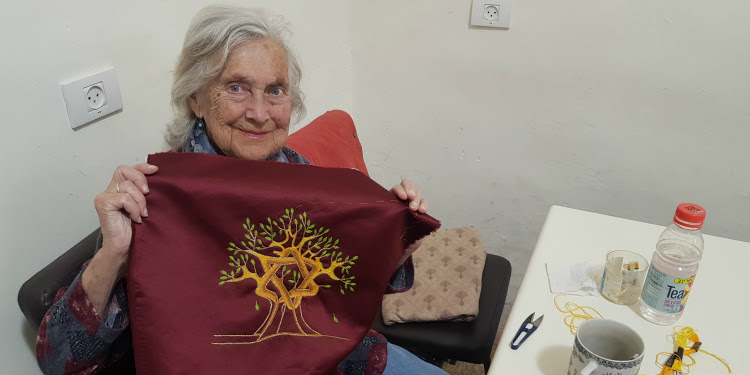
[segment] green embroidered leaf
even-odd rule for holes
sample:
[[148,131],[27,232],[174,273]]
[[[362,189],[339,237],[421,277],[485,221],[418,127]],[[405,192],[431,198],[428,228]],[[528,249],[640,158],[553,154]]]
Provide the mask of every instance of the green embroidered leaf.
[[255,265],[255,263],[254,259],[252,259],[250,260],[252,265]]
[[220,280],[226,280],[227,278],[227,276],[222,276],[221,275]]
[[231,271],[230,277],[233,278],[234,278],[235,272],[233,271]]
[[256,311],[259,310],[259,306],[257,301],[256,300],[255,307]]
[[263,237],[269,241],[272,241],[271,237],[265,236],[267,237]]
[[226,282],[222,281],[217,284],[222,285]]
[[290,209],[290,214],[293,215],[294,213],[294,209],[292,209],[294,208]]
[[247,224],[243,224],[243,228],[247,230],[248,228]]
[[233,263],[229,263],[227,264],[231,267],[234,267],[234,264]]
[[239,275],[239,273],[241,269],[242,268],[237,268],[236,271],[238,273]]
[[234,254],[232,254],[236,256],[239,252],[239,250],[234,251]]
[[229,275],[228,274],[226,271],[222,270],[221,269],[221,273],[225,275]]
[[312,224],[308,227],[311,229],[313,229],[315,226],[315,224]]
[[249,231],[253,231],[254,227],[254,224],[252,225],[251,226],[249,230]]
[[358,258],[358,256],[355,256],[351,259],[353,260],[357,260]]
[[294,280],[290,279],[288,280],[287,281],[287,282],[292,283],[294,283]]
[[333,318],[334,322],[338,323],[338,319],[336,318],[335,314],[333,314]]
[[306,215],[306,212],[304,212],[303,215],[306,219],[307,216]]
[[342,295],[345,294],[344,290],[342,289],[340,289],[340,291]]
[[245,234],[245,237],[250,240],[251,239],[252,239],[250,235],[249,234]]
[[231,241],[229,245],[232,247],[236,247],[236,245],[232,242]]
[[339,247],[334,245],[333,248],[334,249],[339,249]]
[[285,212],[288,216],[289,212],[289,209],[285,209]]

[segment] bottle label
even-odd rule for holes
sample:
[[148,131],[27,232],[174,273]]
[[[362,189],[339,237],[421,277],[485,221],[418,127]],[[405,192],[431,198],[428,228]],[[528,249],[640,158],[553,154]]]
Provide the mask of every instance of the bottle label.
[[667,313],[679,313],[683,311],[694,281],[695,275],[689,278],[682,278],[669,275],[663,272],[652,265],[649,270],[644,285],[641,297],[644,302],[652,308],[659,311]]

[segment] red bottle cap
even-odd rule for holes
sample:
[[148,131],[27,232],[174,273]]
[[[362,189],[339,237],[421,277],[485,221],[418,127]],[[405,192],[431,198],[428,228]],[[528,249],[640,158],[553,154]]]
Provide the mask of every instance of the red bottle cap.
[[689,203],[682,203],[677,208],[674,218],[674,223],[685,228],[696,229],[700,229],[704,222],[706,216],[706,212],[700,205]]

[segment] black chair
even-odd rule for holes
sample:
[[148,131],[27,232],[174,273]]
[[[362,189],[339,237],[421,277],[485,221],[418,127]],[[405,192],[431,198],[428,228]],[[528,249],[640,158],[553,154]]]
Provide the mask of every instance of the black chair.
[[[19,290],[18,301],[20,307],[30,325],[37,331],[45,314],[54,303],[55,297],[60,288],[70,285],[86,261],[93,257],[100,231],[98,227],[97,229],[26,281]],[[97,373],[105,375],[129,375],[136,374],[132,350],[116,363]],[[126,341],[130,341],[129,330],[112,345],[127,345]]]
[[23,284],[19,291],[18,298],[19,305],[27,320],[36,331],[44,316],[54,302],[57,291],[62,287],[69,286],[85,262],[93,257],[100,230],[98,228],[51,263],[38,272]]
[[445,360],[455,364],[455,360],[473,363],[483,364],[486,373],[490,367],[492,349],[508,291],[511,273],[511,266],[508,260],[500,256],[488,254],[483,273],[478,315],[476,319],[470,322],[422,322],[385,325],[379,311],[372,328],[383,335],[391,342],[436,365],[441,365]]

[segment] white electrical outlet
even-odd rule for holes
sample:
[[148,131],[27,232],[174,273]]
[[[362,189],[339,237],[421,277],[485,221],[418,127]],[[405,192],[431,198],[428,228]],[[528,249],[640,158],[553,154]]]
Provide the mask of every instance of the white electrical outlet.
[[503,28],[510,28],[510,22],[511,0],[473,0],[471,14],[471,25],[476,26]]
[[79,79],[61,83],[64,98],[68,115],[72,128],[76,128],[89,123],[109,114],[122,109],[123,107],[119,84],[114,68],[110,68],[104,71]]
[[102,82],[99,82],[95,84],[87,87],[83,89],[85,95],[87,99],[87,105],[89,112],[99,109],[106,104],[106,98]]
[[485,9],[483,15],[484,20],[489,21],[497,21],[499,18],[499,14],[500,12],[497,5],[487,4],[489,5],[485,5]]

